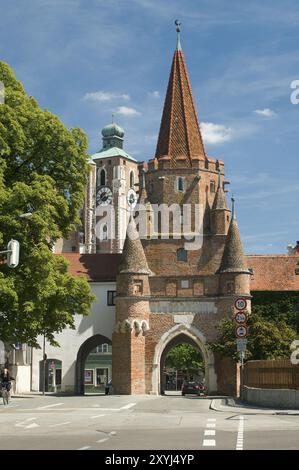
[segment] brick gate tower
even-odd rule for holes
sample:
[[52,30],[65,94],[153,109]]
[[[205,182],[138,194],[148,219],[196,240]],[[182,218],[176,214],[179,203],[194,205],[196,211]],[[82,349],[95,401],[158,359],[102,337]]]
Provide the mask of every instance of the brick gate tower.
[[[163,393],[164,385],[163,370],[166,353],[172,346],[182,343],[192,344],[200,349],[205,363],[205,378],[210,393],[235,394],[237,389],[236,365],[228,359],[215,357],[208,344],[217,338],[217,327],[222,318],[231,318],[235,299],[240,295],[248,300],[248,310],[250,310],[250,273],[247,267],[235,215],[227,206],[224,188],[224,163],[207,156],[201,134],[185,60],[180,43],[180,32],[178,27],[177,47],[174,53],[163,111],[155,157],[139,166],[142,172],[139,179],[143,182],[140,197],[141,202],[147,201],[146,211],[155,218],[154,229],[146,232],[148,236],[140,240],[133,219],[129,225],[119,274],[117,280],[116,326],[113,338],[113,382],[116,393]],[[169,227],[165,226],[156,213],[161,204],[172,209]],[[186,231],[186,222],[189,216],[191,223]],[[174,222],[177,212],[179,224]],[[134,240],[129,239],[133,232]],[[192,242],[191,234],[195,235]],[[184,235],[179,237],[178,232]]]

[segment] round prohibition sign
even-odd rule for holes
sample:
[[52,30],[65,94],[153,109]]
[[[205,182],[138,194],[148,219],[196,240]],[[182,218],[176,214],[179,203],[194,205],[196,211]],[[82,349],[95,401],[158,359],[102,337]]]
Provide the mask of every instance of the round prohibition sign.
[[245,312],[240,311],[235,314],[234,319],[237,322],[235,323],[241,324],[246,323],[247,319],[247,315],[246,312]]
[[243,338],[247,337],[248,330],[246,326],[238,326],[235,331],[236,337],[239,338]]
[[238,298],[237,300],[236,298],[235,305],[234,303],[236,309],[239,310],[245,310],[247,307],[247,302],[246,300],[242,298]]

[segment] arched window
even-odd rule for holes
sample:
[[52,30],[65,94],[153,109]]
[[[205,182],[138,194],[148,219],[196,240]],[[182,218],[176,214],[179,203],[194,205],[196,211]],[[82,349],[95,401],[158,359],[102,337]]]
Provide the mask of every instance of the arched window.
[[100,186],[104,186],[106,183],[106,173],[104,169],[102,169],[100,173]]
[[183,192],[184,190],[184,178],[180,177],[178,177],[177,183],[177,187],[178,191]]
[[131,170],[130,175],[130,188],[133,188],[134,186],[134,172],[135,171]]
[[104,241],[108,240],[108,228],[106,223],[104,226],[103,224],[102,233],[102,240]]

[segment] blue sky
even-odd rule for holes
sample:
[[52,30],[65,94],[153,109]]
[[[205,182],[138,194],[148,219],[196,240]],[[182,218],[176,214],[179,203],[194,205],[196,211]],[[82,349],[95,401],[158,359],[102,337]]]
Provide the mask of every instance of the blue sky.
[[171,62],[176,40],[174,21],[178,17],[182,23],[181,41],[186,58],[194,96],[208,154],[225,161],[226,179],[231,181],[230,189],[236,194],[238,220],[247,253],[286,253],[286,245],[299,239],[298,197],[299,193],[298,135],[299,131],[299,105],[290,104],[291,82],[299,79],[299,4],[297,0],[269,0],[244,2],[229,0],[12,0],[0,0],[1,25],[0,34],[0,59],[9,63],[29,94],[35,96],[41,106],[58,115],[66,125],[82,127],[88,133],[91,154],[100,148],[100,129],[111,120],[111,112],[117,112],[116,120],[125,130],[125,149],[139,160],[148,160],[154,154]]

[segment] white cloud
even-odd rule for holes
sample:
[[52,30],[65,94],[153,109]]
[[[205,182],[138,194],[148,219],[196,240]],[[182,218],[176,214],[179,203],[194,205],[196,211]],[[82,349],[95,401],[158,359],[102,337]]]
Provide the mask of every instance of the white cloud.
[[159,91],[156,90],[152,92],[148,92],[148,96],[154,98],[160,98],[160,94]]
[[204,142],[208,144],[218,144],[232,140],[233,132],[232,128],[227,127],[223,125],[211,123],[212,122],[202,122],[201,124],[201,128],[203,136]]
[[122,106],[121,106],[117,108],[116,113],[119,114],[127,116],[136,116],[141,115],[141,113],[135,109],[130,107]]
[[277,114],[272,110],[268,108],[264,108],[266,109],[259,109],[255,110],[255,113],[261,116],[269,118],[272,117],[277,116]]
[[89,100],[99,102],[111,101],[117,99],[121,99],[125,101],[129,101],[131,97],[127,94],[122,94],[106,91],[97,91],[95,92],[89,92],[85,94],[83,99],[85,100]]

